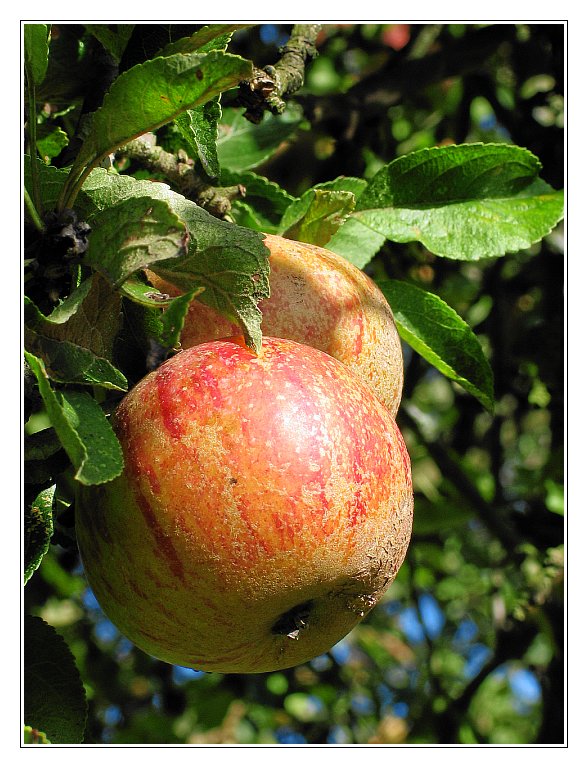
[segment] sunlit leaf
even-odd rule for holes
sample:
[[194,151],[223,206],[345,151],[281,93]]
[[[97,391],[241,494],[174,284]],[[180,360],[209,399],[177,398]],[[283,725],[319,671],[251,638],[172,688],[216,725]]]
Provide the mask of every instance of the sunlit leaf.
[[527,150],[507,144],[466,144],[420,150],[395,160],[377,173],[360,196],[352,217],[379,235],[396,242],[420,241],[431,252],[451,259],[472,260],[499,256],[526,248],[546,236],[563,217],[563,193],[554,190],[538,177],[540,162]]
[[478,399],[488,410],[492,410],[494,402],[492,370],[478,340],[467,323],[438,296],[403,281],[379,281],[379,286],[392,308],[400,336],[422,356],[448,378],[458,383],[467,391]]

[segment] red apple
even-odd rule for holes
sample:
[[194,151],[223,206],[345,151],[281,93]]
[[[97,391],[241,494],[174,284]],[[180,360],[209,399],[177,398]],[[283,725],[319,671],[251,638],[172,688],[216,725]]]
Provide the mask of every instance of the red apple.
[[[322,350],[349,366],[373,388],[377,395],[395,417],[400,403],[403,383],[403,361],[401,345],[390,306],[376,284],[362,271],[340,256],[323,248],[266,234],[265,243],[270,250],[270,298],[261,301],[259,307],[263,315],[262,332],[266,335],[294,340]],[[195,299],[191,304],[181,338],[183,348],[240,333],[239,328],[200,301]],[[176,287],[150,272],[148,277],[158,290],[174,296],[182,293]]]
[[131,641],[148,653],[167,662],[201,670],[240,673],[265,672],[300,664],[328,650],[354,627],[384,593],[404,559],[411,532],[413,503],[409,457],[394,419],[366,385],[343,364],[324,353],[296,342],[265,337],[259,357],[237,339],[219,340],[183,350],[137,384],[119,405],[113,420],[126,460],[123,474],[108,484],[84,488],[80,494],[76,522],[79,545],[89,582],[105,613]]

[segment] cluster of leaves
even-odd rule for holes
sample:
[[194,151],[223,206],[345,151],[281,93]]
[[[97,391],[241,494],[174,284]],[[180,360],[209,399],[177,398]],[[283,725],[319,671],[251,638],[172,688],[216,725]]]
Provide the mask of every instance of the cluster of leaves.
[[[412,354],[477,399],[489,413],[495,408],[494,378],[486,350],[467,321],[437,293],[402,275],[393,278],[381,268],[380,255],[391,244],[415,244],[431,257],[475,267],[539,243],[563,217],[563,195],[540,177],[541,163],[530,151],[510,143],[493,141],[421,147],[381,164],[363,176],[339,175],[289,190],[263,171],[285,146],[310,128],[308,118],[293,104],[279,115],[269,114],[258,124],[247,123],[237,105],[239,85],[253,77],[253,61],[227,51],[232,39],[251,34],[237,25],[212,25],[187,29],[129,25],[52,26],[24,25],[28,144],[24,178],[26,210],[25,296],[25,584],[37,573],[57,592],[82,601],[84,582],[59,562],[54,545],[75,557],[73,518],[76,485],[107,483],[122,471],[122,453],[107,418],[116,402],[144,373],[176,349],[187,308],[192,299],[204,302],[241,326],[246,342],[255,350],[261,345],[260,300],[269,295],[269,262],[262,235],[269,232],[332,249],[375,276],[394,312],[399,332]],[[73,659],[50,624],[31,616],[26,625],[25,670],[35,668],[34,676],[25,677],[25,721],[38,741],[74,743],[84,738],[85,700]],[[148,133],[166,150],[189,158],[202,183],[220,191],[236,185],[242,192],[222,218],[206,210],[197,196],[174,187],[163,173],[148,174],[128,160],[130,143]],[[257,739],[295,720],[322,722],[314,693],[290,692],[297,675],[314,682],[322,663],[250,683],[282,698],[288,717],[256,726]],[[219,685],[221,725],[229,716],[222,676],[190,682],[209,705]],[[185,293],[174,299],[153,290],[144,272],[147,268],[179,286]],[[75,658],[86,685],[92,678],[89,655],[97,643],[88,636]],[[340,727],[353,740],[369,740],[368,732],[350,724],[351,703],[340,707]],[[99,103],[91,104],[99,63],[105,60],[106,84]],[[417,589],[429,589],[437,571],[418,562]],[[358,643],[368,648],[382,612],[372,624],[358,629]],[[416,486],[430,470],[414,450]],[[423,414],[406,407],[417,437],[423,430]],[[445,508],[446,520],[459,519],[459,495]],[[49,660],[59,658],[59,685],[52,677]],[[384,660],[408,658],[396,646]],[[503,549],[487,567],[496,570],[503,561]],[[438,531],[444,522],[434,515],[428,522]],[[408,586],[401,578],[396,588],[406,598]],[[169,741],[192,731],[187,723]],[[370,657],[378,675],[377,649]],[[455,632],[466,609],[455,618]],[[319,727],[314,738],[327,738]],[[145,733],[126,735],[140,741]]]

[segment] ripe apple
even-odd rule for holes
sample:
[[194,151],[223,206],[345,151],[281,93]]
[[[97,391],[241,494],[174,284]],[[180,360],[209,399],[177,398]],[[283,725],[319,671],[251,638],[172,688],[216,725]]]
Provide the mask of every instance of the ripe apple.
[[89,583],[107,615],[131,641],[148,653],[167,662],[201,670],[234,673],[265,672],[297,665],[327,651],[354,627],[375,604],[395,576],[405,556],[411,532],[413,501],[409,458],[396,422],[367,386],[348,367],[324,353],[293,341],[266,337],[258,357],[238,338],[205,343],[178,353],[140,381],[120,403],[113,421],[124,451],[124,474],[105,485],[83,487],[77,507],[77,536]]
[[[369,384],[395,418],[400,402],[403,383],[403,361],[401,345],[391,310],[384,296],[369,276],[342,257],[321,247],[293,241],[278,236],[266,235],[265,242],[270,251],[270,297],[260,302],[259,307],[263,315],[262,332],[266,335],[294,340],[322,350],[349,366]],[[238,328],[199,300],[194,300],[190,307],[181,338],[183,348],[216,339],[236,335],[240,332]],[[149,271],[150,282],[159,290],[174,296],[182,293],[176,287]]]

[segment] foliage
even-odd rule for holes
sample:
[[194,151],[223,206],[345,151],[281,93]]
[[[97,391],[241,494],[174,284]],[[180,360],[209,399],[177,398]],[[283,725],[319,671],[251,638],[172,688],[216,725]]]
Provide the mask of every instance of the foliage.
[[[265,101],[290,25],[68,24],[24,24],[26,103],[24,306],[25,484],[24,489],[25,743],[247,743],[310,744],[563,743],[563,237],[563,24],[414,24],[316,25],[318,57],[307,56],[304,83]],[[74,517],[76,486],[108,482],[122,471],[122,454],[108,418],[123,393],[176,349],[189,301],[203,301],[240,326],[248,345],[258,350],[261,342],[259,301],[269,294],[268,232],[330,248],[375,278],[390,303],[405,347],[405,392],[398,419],[411,455],[415,492],[414,537],[405,563],[382,603],[331,652],[297,668],[265,675],[208,675],[159,663],[132,646],[102,614],[84,580],[75,542]],[[180,286],[184,295],[173,299],[152,289],[146,268]]]

